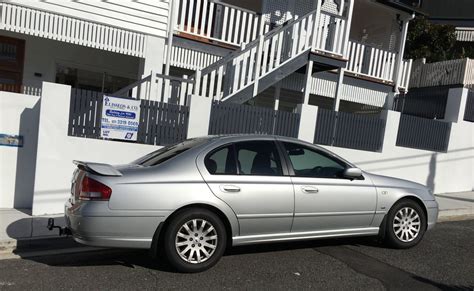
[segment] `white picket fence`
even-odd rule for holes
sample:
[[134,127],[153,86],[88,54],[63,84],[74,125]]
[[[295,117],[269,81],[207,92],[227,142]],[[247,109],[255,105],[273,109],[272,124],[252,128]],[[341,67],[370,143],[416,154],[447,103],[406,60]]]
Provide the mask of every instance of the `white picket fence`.
[[25,7],[16,4],[6,3],[0,3],[0,29],[30,35],[46,38],[104,50],[139,57],[144,57],[146,35],[141,33],[131,31],[97,23],[90,21],[49,12]]
[[178,6],[175,12],[175,30],[179,32],[235,46],[239,46],[243,43],[248,43],[255,39],[259,33],[260,17],[256,12],[237,7],[227,4],[210,0],[178,0]]
[[418,63],[414,68],[410,83],[411,87],[428,87],[450,85],[461,85],[465,87],[474,87],[474,59],[465,58],[467,59],[461,59],[430,63]]

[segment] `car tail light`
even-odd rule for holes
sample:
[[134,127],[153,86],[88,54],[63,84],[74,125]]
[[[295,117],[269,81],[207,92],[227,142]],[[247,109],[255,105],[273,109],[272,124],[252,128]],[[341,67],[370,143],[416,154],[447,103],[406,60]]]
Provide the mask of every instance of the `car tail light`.
[[81,188],[79,198],[81,200],[99,200],[106,201],[110,199],[112,192],[111,188],[95,180],[86,176],[84,176],[81,183]]

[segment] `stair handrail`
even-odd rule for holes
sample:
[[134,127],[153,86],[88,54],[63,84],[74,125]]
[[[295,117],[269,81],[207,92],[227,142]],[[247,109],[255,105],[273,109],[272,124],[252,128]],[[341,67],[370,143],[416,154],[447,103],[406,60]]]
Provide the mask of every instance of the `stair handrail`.
[[[291,19],[283,24],[278,26],[264,34],[259,36],[254,40],[246,44],[244,49],[242,49],[231,52],[224,57],[219,60],[200,70],[201,71],[201,75],[205,75],[211,72],[215,69],[226,63],[231,60],[245,53],[249,50],[255,47],[259,42],[259,37],[263,36],[265,40],[295,24],[310,16],[318,11],[318,9],[313,9],[312,11],[296,19]],[[338,15],[327,12],[324,12],[325,14],[343,17]],[[194,76],[195,74],[191,75]]]

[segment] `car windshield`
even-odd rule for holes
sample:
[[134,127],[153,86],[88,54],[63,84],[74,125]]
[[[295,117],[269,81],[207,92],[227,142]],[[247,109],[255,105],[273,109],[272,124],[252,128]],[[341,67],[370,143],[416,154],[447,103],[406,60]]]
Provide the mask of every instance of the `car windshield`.
[[132,162],[132,164],[137,164],[143,166],[155,166],[160,164],[194,147],[204,143],[208,140],[203,138],[199,139],[192,139],[188,140],[172,145],[164,147],[158,150],[144,156]]

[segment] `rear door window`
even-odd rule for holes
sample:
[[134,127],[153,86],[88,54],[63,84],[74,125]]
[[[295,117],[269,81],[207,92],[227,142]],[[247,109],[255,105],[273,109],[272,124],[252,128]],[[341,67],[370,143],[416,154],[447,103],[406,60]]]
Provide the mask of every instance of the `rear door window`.
[[205,160],[205,164],[206,168],[210,174],[215,175],[236,175],[237,171],[234,152],[233,145],[227,145],[212,152],[206,156]]
[[283,176],[281,163],[276,145],[273,141],[247,141],[245,142],[239,142],[235,144],[238,171],[240,175],[250,175],[273,176]]

